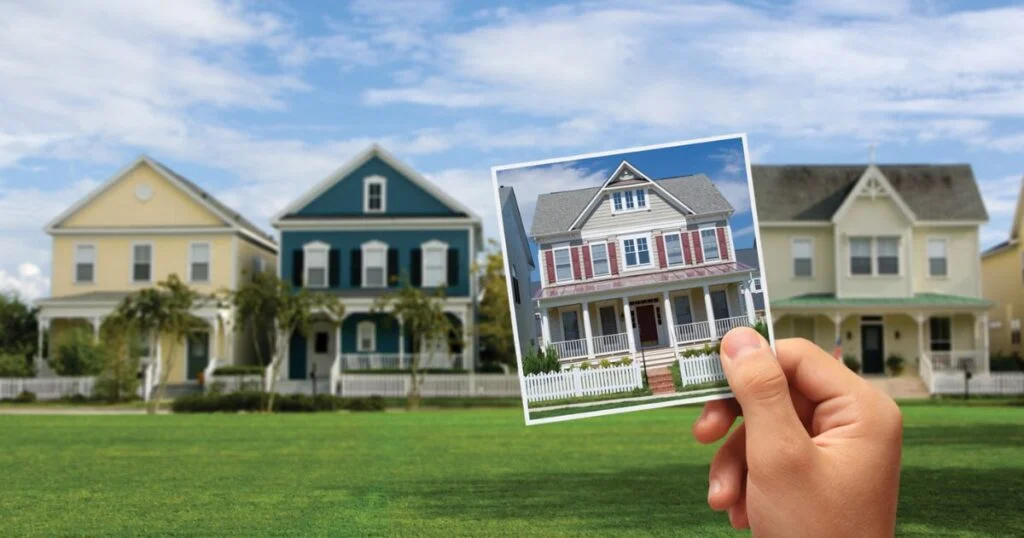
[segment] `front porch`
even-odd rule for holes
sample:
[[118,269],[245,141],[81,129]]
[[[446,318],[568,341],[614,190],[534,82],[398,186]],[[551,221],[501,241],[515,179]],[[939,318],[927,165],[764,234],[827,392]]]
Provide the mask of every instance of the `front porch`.
[[674,289],[646,292],[623,290],[614,297],[576,297],[575,302],[563,296],[559,302],[540,301],[541,330],[544,341],[553,348],[566,368],[582,360],[613,359],[625,356],[635,357],[641,351],[658,358],[674,358],[678,349],[715,343],[731,329],[740,326],[753,326],[757,320],[750,291],[743,281],[685,287],[682,282],[675,283]]

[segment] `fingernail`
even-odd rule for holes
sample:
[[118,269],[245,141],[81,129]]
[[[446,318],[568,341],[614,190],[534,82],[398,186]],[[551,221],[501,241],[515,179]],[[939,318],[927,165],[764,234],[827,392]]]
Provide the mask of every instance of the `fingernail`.
[[733,360],[744,357],[744,355],[761,349],[765,342],[759,333],[752,329],[746,328],[741,328],[729,332],[723,341],[721,347],[723,354],[727,359]]
[[712,479],[709,485],[708,498],[709,500],[719,492],[721,488],[720,482],[716,479]]

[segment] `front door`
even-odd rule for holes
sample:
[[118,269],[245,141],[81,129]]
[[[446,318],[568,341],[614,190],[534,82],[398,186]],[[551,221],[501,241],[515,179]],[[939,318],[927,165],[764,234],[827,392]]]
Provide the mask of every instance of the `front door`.
[[186,341],[186,369],[187,379],[192,380],[197,379],[199,373],[205,369],[209,361],[209,333],[205,332],[199,332],[189,335]]
[[646,305],[635,308],[636,314],[641,346],[649,346],[658,344],[658,335],[657,324],[653,305]]
[[883,329],[883,325],[862,325],[861,330],[862,359],[863,363],[863,373],[868,374],[873,374],[884,373],[884,358]]

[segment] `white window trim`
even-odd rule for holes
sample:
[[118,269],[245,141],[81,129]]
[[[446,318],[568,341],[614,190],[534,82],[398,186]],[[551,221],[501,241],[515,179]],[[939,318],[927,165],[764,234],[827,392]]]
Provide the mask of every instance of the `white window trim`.
[[[387,181],[385,177],[377,175],[374,175],[364,178],[363,189],[363,205],[364,213],[382,213],[386,211],[387,205]],[[371,185],[381,185],[381,205],[380,209],[371,209],[369,206],[369,194]]]
[[[846,265],[846,273],[849,278],[866,278],[876,276],[875,269],[875,245],[874,238],[870,236],[852,235],[847,237],[846,246],[847,250]],[[852,270],[852,241],[855,239],[867,239],[869,247],[869,258],[870,272],[866,274],[854,274]]]
[[[640,211],[649,211],[651,206],[650,189],[646,187],[631,187],[613,190],[610,190],[608,196],[610,209],[612,214],[630,213]],[[634,208],[626,208],[625,192],[633,192]],[[622,201],[622,209],[616,210],[614,202],[614,197],[615,193],[621,193]],[[643,207],[639,207],[637,193],[639,191],[643,191],[644,195],[644,203]]]
[[[361,288],[387,288],[389,271],[387,254],[389,246],[383,242],[375,240],[366,242],[361,245]],[[367,264],[367,253],[372,251],[378,251],[382,252],[383,267],[383,284],[379,286],[372,286],[367,283],[367,275],[369,267]]]
[[[303,286],[307,288],[316,289],[324,289],[329,287],[330,261],[329,257],[330,245],[320,241],[314,241],[303,245],[304,256],[303,271]],[[311,252],[323,252],[325,261],[324,266],[324,282],[322,286],[309,286],[309,273],[311,266],[309,262]]]
[[[626,236],[620,236],[618,239],[618,245],[621,250],[621,271],[631,271],[649,269],[655,266],[654,260],[655,256],[651,233],[642,233],[640,234],[634,234]],[[639,238],[645,238],[647,242],[648,248],[649,260],[647,264],[638,264],[633,266],[629,266],[626,261],[626,255],[625,242],[628,240],[635,240]]]
[[[95,243],[76,243],[74,247],[72,265],[72,282],[76,285],[84,285],[95,284],[97,279],[98,253],[98,249]],[[78,259],[78,253],[79,249],[84,247],[91,247],[93,252],[92,271],[92,279],[88,281],[78,280],[77,264],[79,264]]]
[[[945,236],[926,236],[925,247],[925,260],[927,268],[927,276],[932,279],[945,280],[949,279],[950,268],[949,257],[949,239]],[[944,255],[946,262],[946,272],[942,275],[936,275],[931,272],[931,257],[929,253],[929,246],[932,241],[942,242],[943,246]]]
[[[575,276],[573,270],[572,249],[570,245],[566,244],[562,246],[556,246],[551,249],[554,274],[556,283],[561,282],[567,282],[575,280]],[[568,251],[569,261],[569,278],[560,279],[558,276],[558,272],[557,251],[564,250]]]
[[[709,223],[707,224],[702,224],[698,225],[698,236],[700,241],[702,256],[702,263],[723,261],[722,248],[718,243],[717,229],[721,227],[714,224]],[[708,260],[707,253],[707,249],[703,237],[703,231],[707,229],[713,229],[714,231],[715,244],[717,248],[718,254],[717,258],[713,260]]]
[[[191,283],[208,283],[212,281],[212,269],[213,251],[211,242],[199,241],[201,242],[192,242],[189,244],[188,263],[188,270],[187,268],[188,280]],[[193,273],[193,266],[195,262],[193,247],[202,245],[206,245],[208,254],[207,269],[207,279],[200,281],[195,280]]]
[[[591,274],[593,278],[604,278],[612,275],[611,259],[607,242],[602,242],[598,241],[586,245],[590,254]],[[607,272],[600,275],[596,273],[595,258],[593,251],[594,245],[603,245],[605,249],[605,259],[607,267]]]
[[421,282],[422,287],[443,287],[447,285],[448,273],[448,252],[449,246],[447,243],[437,240],[431,240],[421,244],[421,281],[427,274],[427,251],[440,251],[442,258],[442,280],[441,284],[432,284],[428,286],[425,282]]
[[[904,240],[902,236],[894,236],[885,235],[872,237],[872,268],[874,276],[893,278],[902,277],[904,272],[904,262],[902,254]],[[896,247],[897,270],[896,274],[883,274],[878,271],[879,255],[878,242],[882,239],[895,239],[897,248]]]
[[[750,291],[753,293],[763,293],[763,285],[761,277],[755,277],[750,280]],[[813,272],[813,260],[812,262],[812,274]]]
[[[814,238],[809,236],[796,236],[791,239],[790,266],[792,278],[799,279],[815,279],[815,245]],[[798,241],[807,241],[810,246],[811,271],[809,276],[796,275],[795,266],[796,257],[794,256],[795,250],[795,246]]]
[[[377,350],[376,331],[376,323],[371,320],[362,320],[357,325],[357,343],[356,341],[357,352],[374,352]],[[367,329],[368,327],[370,331],[372,345],[368,348],[363,348],[363,331]]]
[[[665,255],[666,265],[669,267],[686,265],[686,249],[682,240],[682,233],[680,232],[663,233],[663,242],[665,245]],[[667,250],[668,237],[672,236],[674,236],[678,239],[680,250],[680,261],[677,263],[673,263],[669,258]]]
[[[153,243],[148,241],[131,242],[131,258],[129,276],[129,280],[131,284],[149,284],[153,282],[155,262],[155,248]],[[136,263],[136,253],[135,251],[137,246],[148,246],[150,251],[149,272],[149,278],[145,280],[136,280],[135,277],[134,270]],[[95,267],[94,269],[94,277],[95,275]]]

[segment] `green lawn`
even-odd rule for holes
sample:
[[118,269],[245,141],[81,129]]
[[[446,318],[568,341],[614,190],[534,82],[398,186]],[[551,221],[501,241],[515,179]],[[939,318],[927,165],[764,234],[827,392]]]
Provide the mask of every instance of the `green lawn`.
[[[706,475],[713,448],[695,445],[688,430],[699,409],[690,406],[525,428],[518,409],[440,410],[411,413],[288,415],[64,416],[0,416],[0,527],[3,535],[438,535],[731,535],[725,515],[710,512],[705,503]],[[985,535],[1024,535],[1024,407],[963,407],[924,405],[905,407],[906,443],[900,513],[900,534]]]

